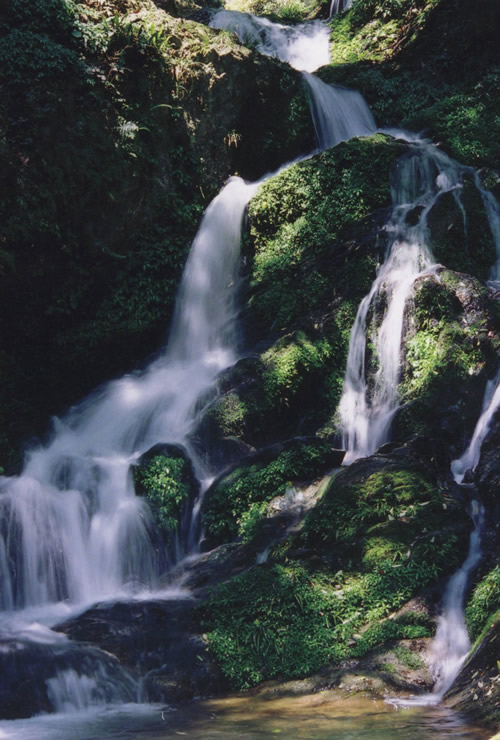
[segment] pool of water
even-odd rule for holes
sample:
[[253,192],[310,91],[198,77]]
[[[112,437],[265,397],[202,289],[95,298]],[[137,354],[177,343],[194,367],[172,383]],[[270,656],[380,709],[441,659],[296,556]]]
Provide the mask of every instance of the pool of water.
[[184,737],[194,740],[249,740],[278,737],[294,740],[325,740],[331,738],[338,740],[377,740],[406,739],[413,740],[453,738],[479,740],[491,737],[491,733],[467,721],[465,717],[443,706],[396,708],[381,700],[358,695],[351,696],[332,691],[328,691],[306,696],[272,698],[248,695],[194,702],[175,709],[158,705],[126,705],[99,710],[88,713],[40,716],[27,720],[0,722],[0,740],[97,740],[103,738],[149,738],[153,739]]

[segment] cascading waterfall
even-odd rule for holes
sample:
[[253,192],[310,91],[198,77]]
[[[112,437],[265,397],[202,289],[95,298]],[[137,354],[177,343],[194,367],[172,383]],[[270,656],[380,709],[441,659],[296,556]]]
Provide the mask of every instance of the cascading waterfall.
[[319,149],[323,150],[337,145],[354,137],[372,135],[377,129],[373,116],[366,102],[360,93],[352,89],[329,85],[308,72],[301,72],[309,90],[311,112],[318,142]]
[[485,393],[483,401],[481,414],[475,428],[470,442],[467,448],[461,457],[452,462],[451,468],[455,481],[460,484],[463,480],[467,471],[474,471],[479,461],[482,444],[489,430],[494,417],[500,406],[500,367],[494,379],[487,382]]
[[312,72],[320,67],[329,63],[329,29],[324,23],[317,21],[290,26],[274,23],[264,18],[241,12],[221,10],[214,15],[210,22],[210,27],[234,32],[242,43],[252,45],[262,54],[278,58],[296,69]]
[[461,668],[470,649],[470,641],[465,623],[463,606],[465,593],[469,577],[481,560],[481,534],[484,518],[484,509],[480,502],[472,500],[470,514],[475,527],[470,536],[468,554],[466,560],[450,579],[447,585],[443,599],[443,610],[438,622],[438,626],[431,650],[431,664],[436,680],[431,697],[438,703],[452,685]]
[[[18,478],[0,478],[0,603],[11,638],[38,643],[45,632],[28,626],[42,608],[64,601],[84,605],[106,598],[126,597],[157,588],[164,563],[158,553],[157,536],[148,505],[134,494],[131,467],[141,455],[159,442],[183,445],[190,453],[198,479],[209,475],[188,438],[212,396],[217,376],[237,360],[236,300],[241,225],[246,205],[260,184],[232,178],[207,209],[187,261],[178,296],[169,342],[165,351],[141,373],[110,382],[55,423],[52,441],[28,454],[24,471]],[[360,306],[352,332],[343,397],[340,408],[349,460],[372,453],[386,438],[397,406],[397,386],[405,304],[416,278],[434,266],[426,244],[426,215],[440,194],[451,191],[457,196],[463,169],[428,143],[415,140],[412,152],[400,162],[393,188],[393,212],[387,225],[388,239],[386,257],[372,288]],[[210,26],[235,31],[242,41],[252,43],[261,53],[276,56],[302,71],[310,96],[312,114],[320,150],[356,136],[371,135],[376,129],[375,121],[359,92],[326,84],[309,73],[329,62],[328,28],[319,21],[290,28],[242,13],[218,11]],[[113,702],[138,700],[138,688],[126,673],[115,681],[94,655],[82,669],[67,665],[45,683],[54,710],[65,713]],[[373,363],[378,367],[372,384],[366,379],[366,335],[372,318],[386,310],[373,339]],[[492,227],[500,234],[499,206],[481,189]],[[476,547],[463,566],[464,584],[479,555]],[[350,0],[332,0],[332,14],[351,6]],[[179,557],[194,546],[187,539],[179,544]],[[499,260],[491,279],[500,279],[500,245]]]
[[[241,225],[245,207],[259,185],[233,177],[207,209],[187,261],[178,296],[168,345],[165,351],[141,373],[110,382],[55,423],[52,442],[29,453],[22,476],[0,479],[0,508],[3,514],[0,529],[0,604],[8,613],[9,634],[25,628],[33,612],[60,602],[83,605],[104,599],[124,597],[157,588],[163,563],[149,506],[135,495],[130,468],[141,455],[160,441],[186,446],[200,480],[207,474],[199,457],[189,444],[189,435],[210,399],[218,374],[237,360],[236,303]],[[68,665],[46,685],[56,711],[89,707],[109,700],[130,701],[130,687],[127,681],[119,681],[120,691],[111,697],[100,685],[109,680],[100,669],[81,671]],[[321,23],[293,30],[264,22],[260,31],[268,53],[282,57],[304,70],[328,62],[328,33]],[[322,122],[321,146],[374,130],[374,121],[356,93],[346,91],[369,122],[358,126],[344,105],[342,115],[351,121],[342,124],[341,134],[329,132]],[[27,627],[28,640],[37,642],[38,632]],[[315,104],[316,118],[325,102]],[[330,105],[330,119],[335,119],[334,106]],[[314,88],[333,89],[319,82]],[[192,548],[194,542],[185,542],[185,547]],[[323,89],[322,100],[329,104]]]
[[463,606],[465,593],[470,575],[479,564],[481,557],[481,532],[484,521],[484,508],[478,501],[472,500],[470,510],[470,514],[474,527],[470,535],[468,553],[465,561],[449,580],[446,586],[442,604],[442,612],[439,618],[436,633],[431,648],[430,663],[435,682],[432,692],[407,698],[387,699],[388,702],[397,706],[426,706],[438,704],[453,684],[470,650],[470,641],[465,623]]
[[329,15],[329,19],[330,18],[352,7],[353,3],[353,0],[331,0]]
[[[474,525],[469,540],[469,547],[466,559],[460,567],[448,581],[443,598],[442,609],[435,637],[431,649],[431,668],[436,681],[431,693],[400,700],[391,700],[391,703],[404,706],[437,704],[452,686],[467,656],[471,646],[464,618],[464,601],[465,593],[470,576],[481,560],[481,535],[484,524],[485,511],[483,506],[478,500],[472,500],[470,506],[470,515]],[[487,383],[482,406],[482,410],[475,427],[470,443],[462,456],[451,463],[451,471],[456,483],[462,484],[465,473],[469,470],[473,471],[479,460],[482,444],[489,430],[493,417],[500,407],[500,367],[496,377]]]
[[310,73],[329,62],[329,39],[327,26],[320,22],[307,23],[292,27],[280,25],[252,15],[235,11],[220,11],[215,14],[210,23],[211,27],[233,31],[243,43],[251,43],[263,54],[281,59],[300,71],[309,92],[310,108],[320,151],[335,146],[339,143],[358,136],[369,136],[375,132],[377,128],[372,114],[362,95],[357,91],[341,86],[329,85]]
[[[427,217],[432,206],[443,193],[457,190],[461,186],[462,168],[433,146],[416,140],[409,154],[398,160],[392,184],[392,214],[385,228],[388,235],[385,261],[380,267],[370,291],[360,304],[351,334],[343,391],[339,408],[344,447],[347,451],[344,464],[374,453],[388,438],[392,420],[398,408],[398,385],[405,307],[416,279],[432,269],[434,261],[428,246]],[[370,363],[371,367],[367,369],[367,349],[368,335],[373,324]]]
[[[189,447],[188,435],[219,372],[236,361],[236,310],[241,224],[245,208],[258,183],[249,185],[234,177],[208,207],[192,247],[181,284],[168,349],[142,373],[109,383],[56,423],[51,443],[30,453],[22,476],[0,479],[0,601],[4,634],[24,643],[39,643],[41,633],[26,626],[30,620],[38,620],[44,608],[63,600],[71,604],[86,604],[100,600],[132,595],[141,589],[155,589],[160,574],[159,543],[148,505],[134,493],[130,467],[140,455],[159,442],[173,442]],[[79,659],[46,681],[48,695],[56,711],[78,710],[110,702],[137,700],[140,692],[126,673],[111,680],[118,667],[106,668],[93,656],[91,662]],[[204,475],[201,462],[190,449],[198,476]]]
[[241,222],[246,204],[256,187],[234,177],[207,209],[187,263],[178,298],[168,349],[142,373],[112,382],[71,411],[66,418],[56,423],[53,442],[30,453],[24,472],[19,478],[2,479],[0,501],[2,513],[0,561],[3,570],[8,560],[12,565],[0,585],[1,602],[19,608],[58,601],[87,602],[155,586],[159,567],[154,546],[155,531],[147,503],[135,496],[130,467],[142,453],[161,441],[188,445],[187,437],[200,410],[197,402],[211,389],[218,374],[235,361],[235,294],[237,287]]

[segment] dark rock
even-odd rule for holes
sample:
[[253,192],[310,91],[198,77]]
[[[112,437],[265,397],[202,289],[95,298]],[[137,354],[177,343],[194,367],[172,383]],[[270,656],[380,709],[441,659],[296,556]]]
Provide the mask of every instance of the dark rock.
[[193,615],[193,609],[197,602],[189,597],[166,601],[102,604],[94,607],[78,617],[60,625],[55,629],[66,634],[72,639],[98,646],[117,657],[120,663],[144,679],[145,687],[150,701],[175,701],[218,691],[225,687],[224,682],[208,656],[199,625]]
[[[45,644],[17,638],[15,640],[2,638],[0,642],[0,719],[26,718],[44,712],[52,712],[62,709],[60,702],[75,702],[75,708],[83,709],[90,705],[118,702],[138,701],[138,688],[133,676],[123,669],[116,658],[99,649],[63,641],[57,644]],[[79,695],[77,690],[71,690],[71,685],[79,683],[79,677],[83,678],[83,685],[87,684],[88,690]],[[65,687],[65,676],[70,678],[69,687]],[[88,678],[92,682],[89,687]]]
[[447,703],[453,707],[490,726],[497,730],[500,722],[500,683],[498,679],[498,641],[500,637],[500,622],[496,621],[489,629],[486,635],[472,652],[468,658],[453,685],[445,696]]

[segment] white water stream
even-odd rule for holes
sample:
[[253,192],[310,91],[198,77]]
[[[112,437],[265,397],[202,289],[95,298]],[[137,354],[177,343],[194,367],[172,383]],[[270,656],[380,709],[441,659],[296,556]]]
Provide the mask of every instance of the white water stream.
[[[130,468],[140,456],[160,441],[184,445],[191,457],[199,480],[207,476],[202,460],[190,446],[189,435],[213,394],[217,375],[236,361],[238,338],[236,321],[240,231],[246,205],[260,184],[232,178],[206,211],[185,268],[167,349],[142,372],[109,383],[55,422],[52,442],[29,453],[21,476],[0,479],[0,629],[11,638],[46,645],[59,640],[46,626],[61,620],[62,602],[78,609],[102,599],[127,598],[157,590],[165,562],[159,551],[157,534],[147,504],[135,495]],[[372,452],[385,440],[398,403],[397,388],[404,308],[416,277],[433,266],[426,244],[426,214],[440,194],[460,187],[460,168],[428,143],[417,141],[411,154],[402,161],[393,188],[393,210],[388,226],[387,257],[368,296],[363,300],[353,329],[341,412],[350,459]],[[309,73],[328,61],[328,32],[324,24],[314,23],[291,28],[243,14],[218,12],[211,25],[233,30],[264,53],[279,57],[304,72],[320,149],[355,136],[373,134],[376,123],[361,96],[354,91],[327,85]],[[46,681],[54,710],[60,712],[81,711],[101,704],[137,700],[141,697],[126,674],[114,684],[105,666],[81,670],[68,666]],[[384,316],[373,339],[378,368],[372,388],[365,374],[366,337],[371,315],[385,306]],[[194,549],[197,543],[186,533],[178,542],[177,559]],[[408,218],[415,206],[422,209],[416,223]]]
[[475,428],[470,442],[467,448],[460,458],[453,461],[451,465],[451,469],[456,482],[462,483],[467,471],[474,471],[479,461],[482,444],[489,430],[494,417],[500,406],[500,368],[494,379],[488,381],[486,388],[480,417]]
[[[152,595],[167,563],[147,503],[135,495],[130,469],[141,455],[158,443],[175,443],[186,447],[201,483],[207,475],[202,460],[190,446],[189,435],[206,406],[213,398],[217,375],[237,360],[238,335],[236,321],[241,225],[246,205],[261,183],[248,183],[233,177],[207,209],[187,261],[176,304],[168,346],[144,371],[106,384],[55,423],[51,442],[30,452],[21,476],[0,479],[0,626],[7,650],[30,644],[64,652],[73,643],[52,632],[49,626],[97,601]],[[47,694],[55,712],[82,711],[102,704],[140,700],[139,688],[126,672],[116,671],[116,681],[112,676],[113,666],[96,663],[96,653],[63,660],[63,668],[46,680]],[[263,22],[259,27],[266,52],[278,56],[302,69],[312,69],[328,60],[328,31],[321,23],[292,29]],[[196,549],[194,520],[199,509],[195,502],[190,525],[178,541],[176,560]],[[339,136],[328,132],[328,119],[339,130],[334,105],[318,124],[324,146]],[[329,102],[323,90],[322,101],[315,104],[315,116],[321,116],[322,106]],[[349,138],[349,121],[341,123],[342,138]],[[362,132],[352,115],[352,136]]]

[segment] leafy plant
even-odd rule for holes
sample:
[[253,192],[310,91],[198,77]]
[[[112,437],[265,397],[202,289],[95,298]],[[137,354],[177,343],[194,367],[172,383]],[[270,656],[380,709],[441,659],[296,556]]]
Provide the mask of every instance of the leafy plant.
[[157,525],[167,536],[177,529],[183,507],[190,495],[190,490],[188,470],[188,463],[182,458],[165,457],[160,455],[155,457],[145,467],[139,466],[134,469],[134,476],[137,494],[147,498]]

